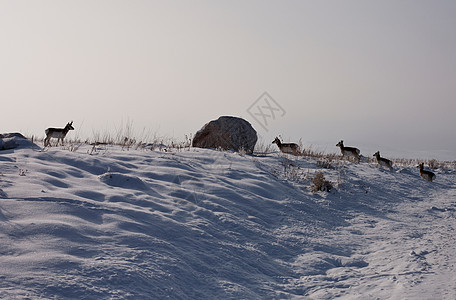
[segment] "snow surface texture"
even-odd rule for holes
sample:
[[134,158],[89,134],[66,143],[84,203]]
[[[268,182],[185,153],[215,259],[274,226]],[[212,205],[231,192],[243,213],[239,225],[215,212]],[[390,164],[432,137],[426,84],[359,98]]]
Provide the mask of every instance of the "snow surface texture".
[[[319,169],[315,159],[277,154],[250,156],[204,149],[192,149],[174,153],[141,149],[125,151],[116,146],[93,149],[83,145],[75,152],[60,148],[51,148],[42,152],[30,148],[0,151],[0,299],[28,298],[141,299],[263,299],[278,298],[333,299],[456,299],[455,273],[456,223],[456,174],[454,170],[436,170],[436,182],[426,182],[420,178],[415,167],[396,168],[391,172],[367,163],[356,164],[342,161],[332,169]],[[320,170],[335,186],[334,192],[313,194],[309,190],[311,175]],[[290,162],[299,167],[300,176],[289,179],[284,172]]]

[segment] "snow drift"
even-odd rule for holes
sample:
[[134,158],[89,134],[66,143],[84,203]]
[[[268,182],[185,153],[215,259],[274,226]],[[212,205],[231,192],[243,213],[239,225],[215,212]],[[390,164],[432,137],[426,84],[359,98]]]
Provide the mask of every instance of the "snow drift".
[[285,167],[290,158],[279,153],[260,156],[241,156],[235,153],[200,149],[178,152],[165,152],[142,150],[123,151],[120,147],[103,147],[94,152],[81,146],[76,153],[55,147],[43,152],[25,148],[0,154],[0,298],[74,298],[97,299],[149,298],[198,299],[333,298],[359,299],[374,298],[454,298],[456,290],[452,275],[455,271],[456,175],[453,170],[437,170],[437,181],[432,183],[423,181],[414,167],[403,167],[392,172],[380,169],[367,163],[356,164],[341,162],[333,169],[323,169],[324,175],[337,186],[334,192],[313,194],[309,191],[310,177],[319,170],[314,159],[302,157],[292,159],[299,176],[287,178]]

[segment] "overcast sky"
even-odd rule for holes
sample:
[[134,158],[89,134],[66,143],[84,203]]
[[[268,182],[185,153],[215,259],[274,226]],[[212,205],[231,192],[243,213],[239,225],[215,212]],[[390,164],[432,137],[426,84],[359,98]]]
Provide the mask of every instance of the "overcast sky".
[[302,139],[304,144],[329,145],[327,151],[337,151],[334,145],[341,139],[348,145],[381,151],[383,155],[397,155],[397,151],[424,151],[431,156],[456,160],[455,112],[456,108],[456,1],[211,1],[100,1],[40,1],[0,0],[0,93],[1,105],[0,132],[20,131],[25,134],[43,136],[45,127],[61,127],[73,119],[76,130],[71,135],[91,136],[94,131],[113,130],[130,121],[134,128],[183,140],[185,134],[194,133],[205,123],[222,115],[240,116],[250,121],[264,141],[269,143],[275,135],[281,135],[287,142]]

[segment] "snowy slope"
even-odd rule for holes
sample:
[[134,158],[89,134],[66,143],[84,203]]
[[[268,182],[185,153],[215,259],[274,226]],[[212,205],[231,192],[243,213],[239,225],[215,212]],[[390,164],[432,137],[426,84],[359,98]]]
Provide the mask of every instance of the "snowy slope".
[[[166,152],[141,149],[128,151],[116,146],[104,146],[94,151],[90,146],[83,146],[74,152],[66,148],[5,150],[0,153],[0,298],[30,298],[139,299],[143,298],[202,299],[265,299],[269,298],[354,299],[456,299],[455,281],[456,177],[454,170],[436,170],[437,180],[431,183],[421,179],[415,167],[402,167],[390,172],[367,163],[338,162],[333,169],[319,169],[315,159],[286,157],[278,153],[258,156],[241,156],[235,153],[196,149]],[[308,189],[314,172],[321,170],[336,187],[331,193],[314,194]]]

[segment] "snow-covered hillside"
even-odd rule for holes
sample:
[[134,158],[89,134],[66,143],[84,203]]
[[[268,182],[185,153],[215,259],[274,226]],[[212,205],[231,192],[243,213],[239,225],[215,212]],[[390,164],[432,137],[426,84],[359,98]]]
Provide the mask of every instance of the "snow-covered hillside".
[[[456,225],[456,171],[436,169],[437,180],[433,182],[422,181],[415,166],[396,167],[392,173],[365,162],[358,164],[342,161],[334,164],[332,169],[319,169],[316,159],[303,157],[297,159],[277,153],[244,157],[236,153],[191,148],[179,151],[151,151],[147,149],[123,149],[118,146],[103,146],[95,150],[90,146],[83,146],[73,151],[65,148],[5,150],[0,153],[0,298],[57,299],[75,298],[88,299],[263,299],[275,298],[352,299],[455,299]],[[318,170],[336,187],[329,193],[311,193],[310,180]]]

